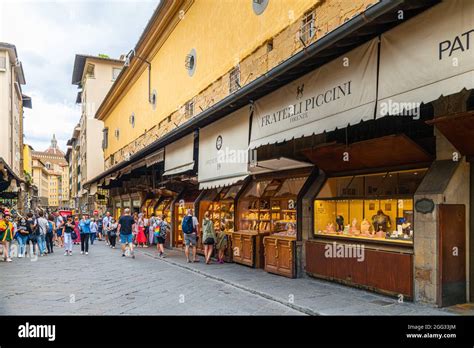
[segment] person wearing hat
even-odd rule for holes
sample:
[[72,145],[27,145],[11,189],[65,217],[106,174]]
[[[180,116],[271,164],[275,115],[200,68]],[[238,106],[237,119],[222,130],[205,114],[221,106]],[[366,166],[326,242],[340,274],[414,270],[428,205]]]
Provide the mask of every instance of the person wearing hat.
[[3,246],[3,254],[5,262],[11,262],[12,260],[9,255],[10,243],[13,239],[14,228],[11,221],[11,217],[10,213],[8,209],[4,209],[3,213],[0,213],[0,241]]

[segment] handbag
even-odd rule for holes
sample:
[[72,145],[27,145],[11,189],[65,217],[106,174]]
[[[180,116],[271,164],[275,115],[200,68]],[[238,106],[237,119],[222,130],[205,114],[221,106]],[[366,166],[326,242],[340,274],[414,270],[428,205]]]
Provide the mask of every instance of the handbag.
[[76,238],[78,237],[76,232],[74,230],[73,232],[72,230],[71,235],[72,240],[78,239]]

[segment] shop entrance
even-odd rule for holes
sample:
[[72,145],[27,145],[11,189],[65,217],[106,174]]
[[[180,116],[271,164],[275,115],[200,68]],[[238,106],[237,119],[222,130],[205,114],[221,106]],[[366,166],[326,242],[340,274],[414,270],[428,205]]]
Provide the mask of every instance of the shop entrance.
[[440,262],[439,267],[439,280],[438,305],[444,307],[466,302],[466,231],[465,227],[466,221],[466,215],[465,206],[461,204],[439,204],[439,258]]

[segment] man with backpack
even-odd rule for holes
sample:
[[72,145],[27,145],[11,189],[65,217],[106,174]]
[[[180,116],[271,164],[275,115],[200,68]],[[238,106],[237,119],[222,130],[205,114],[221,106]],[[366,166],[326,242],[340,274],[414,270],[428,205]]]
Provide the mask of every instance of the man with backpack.
[[197,242],[197,235],[199,231],[199,224],[197,218],[193,214],[191,209],[187,209],[187,215],[183,218],[182,223],[182,229],[184,237],[185,247],[185,252],[186,258],[188,263],[190,263],[189,251],[189,247],[192,246],[193,258],[193,262],[200,262],[197,258],[196,250]]
[[164,213],[161,218],[155,219],[153,221],[153,225],[151,226],[155,239],[157,245],[157,249],[159,252],[159,256],[161,257],[165,257],[164,252],[164,242],[165,244],[167,234],[169,233],[171,229],[169,224],[166,221],[166,216]]
[[37,226],[38,230],[36,236],[37,234],[37,242],[39,247],[40,255],[41,256],[45,256],[47,255],[46,250],[46,234],[48,230],[48,222],[49,221],[44,218],[44,213],[41,209],[38,214],[39,216],[37,220]]
[[55,231],[54,217],[53,215],[49,215],[48,218],[48,226],[46,236],[45,236],[47,251],[48,254],[53,253],[54,253],[53,248],[54,233]]

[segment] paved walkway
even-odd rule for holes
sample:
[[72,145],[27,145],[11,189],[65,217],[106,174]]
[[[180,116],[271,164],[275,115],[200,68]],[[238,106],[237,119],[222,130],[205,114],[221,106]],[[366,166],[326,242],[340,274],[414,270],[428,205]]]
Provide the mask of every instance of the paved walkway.
[[[163,262],[168,263],[187,270],[246,291],[250,294],[254,294],[280,303],[304,313],[311,315],[453,315],[455,311],[444,309],[434,308],[430,306],[411,302],[399,303],[396,299],[367,291],[313,278],[305,278],[291,279],[268,273],[260,269],[253,269],[249,267],[233,263],[206,265],[202,256],[199,263],[187,263],[182,250],[168,250],[166,258],[159,258],[155,249],[145,248],[138,251]],[[474,311],[464,311],[464,314],[474,315]]]
[[120,314],[147,315],[288,315],[444,315],[460,314],[473,315],[472,307],[464,306],[447,309],[439,309],[416,303],[398,303],[396,299],[350,287],[312,278],[292,279],[270,274],[264,271],[233,263],[205,265],[201,256],[199,263],[186,263],[182,250],[167,250],[167,258],[159,258],[154,248],[137,248],[137,259],[122,258],[118,249],[112,249],[97,241],[91,248],[89,255],[80,255],[75,245],[73,257],[63,256],[62,250],[33,262],[29,259],[16,259],[11,263],[0,262],[0,315],[68,315],[81,314],[113,315]]
[[227,284],[200,275],[164,262],[160,262],[142,254],[133,259],[121,257],[120,250],[107,248],[103,242],[96,242],[90,249],[89,255],[80,255],[78,246],[74,246],[73,256],[63,256],[62,250],[56,249],[56,253],[33,260],[16,258],[10,263],[0,261],[0,315],[300,315],[305,314],[279,303],[247,292]]

